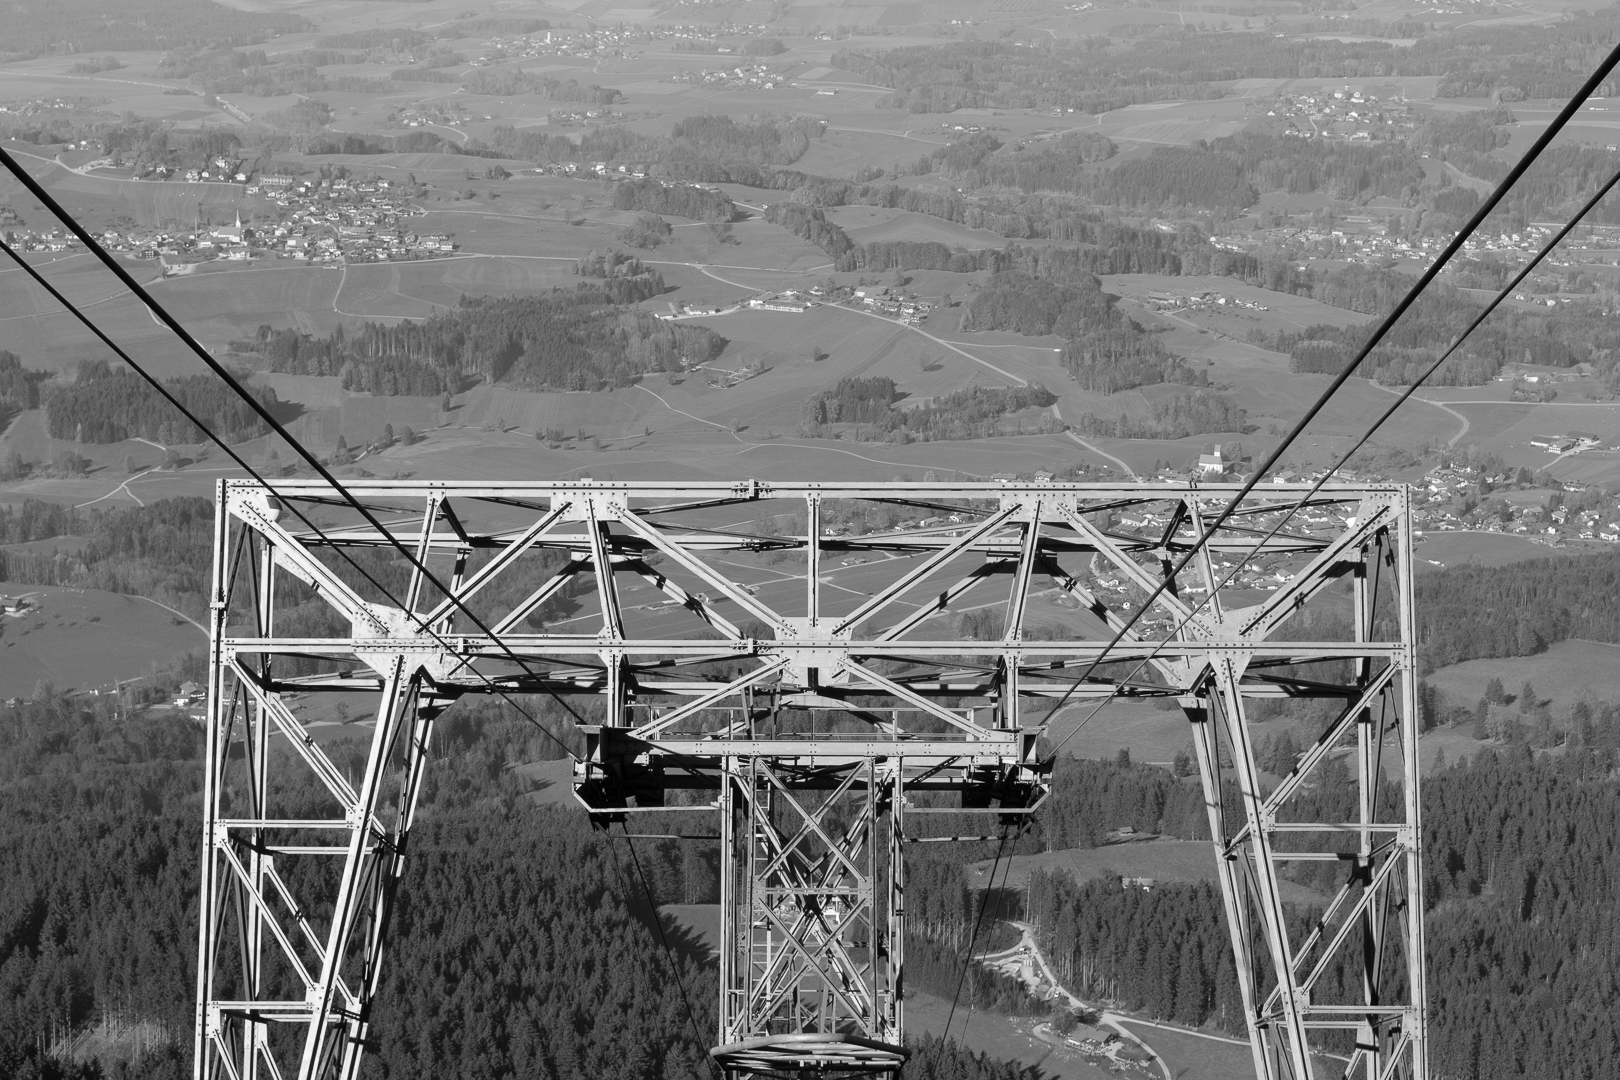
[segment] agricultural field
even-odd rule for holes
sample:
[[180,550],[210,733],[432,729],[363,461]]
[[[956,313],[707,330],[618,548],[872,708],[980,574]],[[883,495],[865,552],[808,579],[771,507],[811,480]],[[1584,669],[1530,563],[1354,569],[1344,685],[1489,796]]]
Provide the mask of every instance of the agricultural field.
[[1414,549],[1415,560],[1420,572],[1458,565],[1496,566],[1527,559],[1534,559],[1577,554],[1587,550],[1600,550],[1594,546],[1577,545],[1556,549],[1514,534],[1456,530],[1452,531],[1432,531],[1425,534],[1423,542]]
[[1181,708],[1162,708],[1150,702],[1115,699],[1098,710],[1097,704],[1083,701],[1069,705],[1050,720],[1048,738],[1055,744],[1064,740],[1064,752],[1079,758],[1112,759],[1122,750],[1128,750],[1135,761],[1169,766],[1178,753],[1189,747],[1191,738],[1186,717]]
[[[1118,843],[1091,849],[1067,849],[1030,855],[1013,855],[1002,862],[1011,865],[996,872],[1007,875],[1007,887],[1016,891],[1025,887],[1032,872],[1065,873],[1079,881],[1125,877],[1148,877],[1160,883],[1179,882],[1217,882],[1216,852],[1207,840],[1154,839],[1134,842]],[[1312,890],[1284,880],[1282,887],[1284,902],[1300,904],[1321,904],[1324,899]],[[992,860],[983,860],[969,866],[969,883],[987,884]]]
[[1224,1037],[1193,1033],[1177,1028],[1125,1019],[1123,1023],[1131,1032],[1150,1045],[1172,1077],[1202,1080],[1249,1080],[1254,1074],[1254,1062],[1247,1042]]
[[94,590],[0,582],[0,592],[6,595],[8,604],[27,596],[29,606],[19,615],[0,615],[0,697],[31,697],[42,681],[61,689],[110,689],[115,681],[125,681],[148,675],[155,666],[167,666],[178,656],[204,648],[207,637],[198,626],[148,599]]
[[1620,698],[1620,646],[1580,640],[1555,642],[1543,653],[1532,656],[1473,660],[1440,669],[1428,676],[1428,681],[1445,693],[1452,702],[1470,706],[1483,696],[1486,685],[1493,678],[1500,679],[1508,693],[1517,695],[1525,681],[1534,685],[1538,699],[1550,702],[1555,713],[1564,714],[1578,701],[1603,702]]
[[1103,1080],[1110,1072],[1084,1059],[1079,1053],[1058,1048],[1035,1037],[1032,1030],[1037,1021],[1031,1018],[1010,1017],[983,1010],[971,1010],[965,1003],[956,1009],[953,1017],[950,1002],[921,991],[914,991],[906,997],[906,1021],[909,1029],[936,1034],[943,1033],[949,1021],[951,1033],[973,1051],[1003,1060],[1011,1060],[1059,1080]]

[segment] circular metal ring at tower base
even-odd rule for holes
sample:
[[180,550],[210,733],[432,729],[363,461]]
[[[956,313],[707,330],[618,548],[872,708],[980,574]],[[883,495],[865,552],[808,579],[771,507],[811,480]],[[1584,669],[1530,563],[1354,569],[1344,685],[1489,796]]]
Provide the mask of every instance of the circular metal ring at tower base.
[[763,1036],[713,1048],[710,1054],[720,1066],[728,1071],[743,1071],[767,1074],[784,1074],[805,1071],[820,1071],[853,1074],[896,1073],[911,1054],[901,1046],[839,1033],[803,1033]]

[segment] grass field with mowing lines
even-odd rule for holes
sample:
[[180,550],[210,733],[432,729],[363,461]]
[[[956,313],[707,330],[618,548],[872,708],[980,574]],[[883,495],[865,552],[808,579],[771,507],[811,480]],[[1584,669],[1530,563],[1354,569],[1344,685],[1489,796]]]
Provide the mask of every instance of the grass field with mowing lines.
[[[1113,759],[1121,749],[1128,749],[1135,761],[1168,765],[1179,751],[1190,743],[1190,733],[1185,715],[1180,709],[1162,710],[1149,702],[1116,699],[1104,706],[1094,719],[1087,719],[1096,709],[1096,703],[1078,702],[1070,704],[1052,721],[1049,736],[1054,744],[1066,739],[1063,749],[1066,754],[1082,758]],[[1070,737],[1070,732],[1083,723],[1078,733]]]
[[[1009,887],[1015,890],[1024,888],[1035,871],[1066,873],[1078,881],[1117,879],[1122,876],[1152,878],[1159,882],[1218,882],[1216,857],[1210,841],[1168,839],[1115,844],[1091,849],[1066,849],[1029,855],[1015,855],[1002,861],[1011,865],[997,872],[1007,874]],[[1323,898],[1313,891],[1285,880],[1281,885],[1285,902],[1303,904],[1321,903]],[[968,880],[971,886],[984,888],[993,860],[986,859],[968,865]]]
[[1420,571],[1465,564],[1496,566],[1527,559],[1545,558],[1584,553],[1585,548],[1575,547],[1556,549],[1513,534],[1453,531],[1429,531],[1414,550],[1414,558]]
[[18,619],[0,618],[0,696],[31,696],[40,681],[49,681],[59,688],[110,686],[115,679],[129,679],[147,672],[152,664],[167,665],[181,655],[206,648],[207,638],[201,631],[147,600],[101,591],[0,583],[0,592],[14,596],[31,592],[41,608]]
[[[990,248],[1001,249],[1010,241],[989,230],[972,228],[924,214],[879,207],[853,206],[837,207],[827,213],[828,218],[843,227],[853,240],[860,243],[900,240],[916,242],[931,241],[971,249]],[[1020,239],[1020,245],[1030,243]]]
[[[1282,328],[1296,330],[1318,324],[1345,326],[1367,322],[1370,316],[1336,307],[1305,297],[1276,292],[1249,285],[1229,277],[1210,275],[1123,274],[1103,276],[1101,280],[1104,290],[1126,298],[1143,297],[1150,293],[1193,296],[1209,292],[1263,305],[1270,310],[1252,312],[1259,321],[1256,325],[1268,330]],[[1268,325],[1268,319],[1281,325]]]

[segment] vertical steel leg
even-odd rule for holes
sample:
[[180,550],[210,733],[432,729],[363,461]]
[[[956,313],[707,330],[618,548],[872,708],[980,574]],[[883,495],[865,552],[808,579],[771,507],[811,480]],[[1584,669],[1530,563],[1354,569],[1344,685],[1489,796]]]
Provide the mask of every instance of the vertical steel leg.
[[1410,1054],[1410,1077],[1425,1080],[1428,1076],[1423,880],[1420,860],[1423,836],[1418,735],[1419,731],[1415,610],[1410,493],[1403,490],[1400,496],[1403,510],[1397,522],[1395,539],[1395,571],[1402,645],[1400,691],[1403,802],[1408,833],[1401,842],[1406,890],[1402,915],[1405,932],[1407,982],[1407,1001],[1413,1008],[1402,1029]]
[[1272,857],[1272,824],[1260,786],[1259,773],[1249,736],[1239,685],[1242,670],[1233,660],[1224,658],[1213,662],[1213,690],[1245,809],[1247,821],[1246,866],[1255,889],[1255,906],[1280,993],[1282,1049],[1295,1080],[1311,1080],[1314,1076],[1302,1015],[1305,997],[1297,982],[1275,863]]
[[208,1007],[214,988],[219,945],[224,881],[215,844],[220,814],[220,786],[228,749],[227,732],[230,720],[225,703],[223,643],[227,618],[229,521],[223,497],[224,481],[216,483],[216,519],[210,592],[210,614],[209,673],[206,703],[205,779],[203,795],[203,835],[199,919],[198,990],[193,1072],[196,1080],[211,1080],[218,1076],[225,1045],[219,1015]]
[[[415,696],[415,686],[409,685],[403,656],[395,659],[385,681],[370,752],[356,805],[351,809],[347,822],[352,832],[317,981],[310,995],[311,1018],[299,1069],[300,1080],[318,1080],[340,1060],[350,1014],[359,1009],[361,1001],[342,985],[345,966],[358,922],[366,910],[363,901],[375,887],[373,877],[378,872],[379,850],[386,840],[377,819],[383,781],[395,740]],[[376,957],[362,956],[363,974],[374,965]]]
[[883,1041],[899,1042],[904,1028],[903,978],[905,951],[905,804],[903,760],[898,758],[892,763],[892,777],[888,780],[889,827],[888,905],[886,933],[886,968],[883,981],[887,998],[886,1030],[879,1036]]
[[1204,795],[1209,826],[1214,847],[1224,909],[1236,963],[1236,971],[1256,1074],[1261,1080],[1272,1080],[1275,1074],[1263,1049],[1262,1033],[1258,1023],[1260,1011],[1255,979],[1254,944],[1249,921],[1250,907],[1248,881],[1237,861],[1238,856],[1227,851],[1229,833],[1223,804],[1218,733],[1206,697],[1182,698],[1182,704],[1192,725],[1193,739]]

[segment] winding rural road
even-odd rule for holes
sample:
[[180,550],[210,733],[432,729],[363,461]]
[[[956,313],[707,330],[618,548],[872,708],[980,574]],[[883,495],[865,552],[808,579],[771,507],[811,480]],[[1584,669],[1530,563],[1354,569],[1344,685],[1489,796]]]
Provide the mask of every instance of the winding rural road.
[[[911,331],[964,357],[1002,376],[1020,387],[1030,385],[1027,380],[970,353],[950,342],[899,320],[839,304],[827,304],[823,307],[849,312],[889,323]],[[716,264],[683,263],[711,278],[734,287],[752,290],[757,287],[725,278],[712,272],[708,267]]]
[[[1429,399],[1422,398],[1414,394],[1414,399],[1436,407],[1449,414],[1461,422],[1461,427],[1448,441],[1448,447],[1453,446],[1469,431],[1471,425],[1469,419],[1463,414],[1443,403]],[[1376,382],[1370,382],[1373,387],[1398,396],[1402,391],[1396,390]]]
[[[1135,1021],[1132,1017],[1091,1006],[1063,986],[1040,951],[1032,925],[1012,920],[1011,925],[1019,929],[1022,935],[1019,945],[1013,949],[1023,949],[1032,962],[1040,968],[1045,981],[1068,999],[1071,1009],[1084,1009],[1099,1012],[1101,1025],[1109,1027],[1126,1040],[1141,1048],[1159,1067],[1165,1080],[1176,1080],[1167,1064],[1141,1039],[1122,1025],[1122,1021]],[[1176,1028],[1186,1034],[1199,1035],[1203,1033]],[[1014,950],[1007,950],[996,955],[1003,956]]]
[[673,406],[659,394],[649,388],[638,383],[636,387],[649,393],[667,408],[673,412],[730,433],[738,442],[744,442],[734,431],[722,424],[702,418]]
[[[1133,469],[1123,460],[1102,450],[1091,443],[1081,438],[1070,429],[1064,432],[1069,438],[1088,450],[1119,465],[1125,472],[1128,477],[1134,480],[1138,478]],[[1055,403],[1050,407],[1054,418],[1062,422],[1063,420],[1059,404]]]
[[178,618],[194,626],[206,636],[210,632],[204,626],[182,612],[158,601],[149,597],[139,597],[169,612]]
[[74,506],[75,509],[91,506],[111,498],[122,492],[130,498],[138,505],[143,506],[147,505],[129,488],[129,483],[142,473],[127,479],[105,495]]

